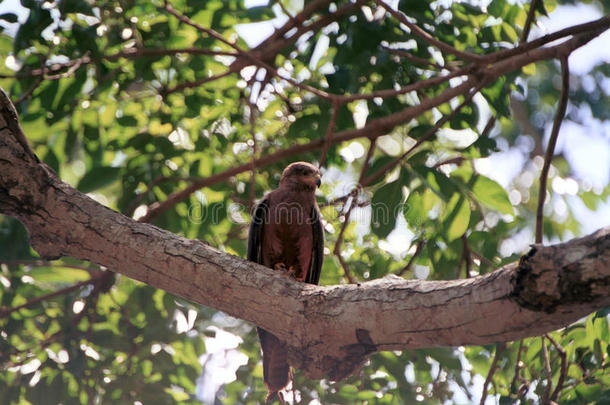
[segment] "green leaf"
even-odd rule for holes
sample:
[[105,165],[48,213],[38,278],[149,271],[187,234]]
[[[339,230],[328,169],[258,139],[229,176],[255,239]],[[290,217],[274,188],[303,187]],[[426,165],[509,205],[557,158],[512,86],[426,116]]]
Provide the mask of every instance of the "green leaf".
[[408,224],[413,228],[419,227],[422,223],[428,219],[427,214],[428,212],[425,208],[424,198],[421,191],[412,191],[409,195],[405,203],[403,211]]
[[523,66],[522,69],[523,73],[529,76],[532,76],[536,74],[536,66],[534,63]]
[[404,214],[408,224],[414,229],[418,229],[429,220],[429,213],[434,207],[434,206],[440,202],[440,198],[435,193],[429,189],[419,189],[410,193],[403,207],[403,214]]
[[86,173],[79,182],[77,187],[80,192],[87,193],[98,189],[108,185],[117,179],[121,169],[117,167],[96,167]]
[[381,187],[375,192],[371,201],[372,217],[371,227],[374,233],[380,238],[386,238],[395,226],[398,213],[402,211],[400,204],[403,198],[402,189],[404,183],[398,179]]
[[445,201],[449,201],[453,194],[458,191],[456,186],[452,181],[452,180],[442,173],[437,170],[422,166],[414,166],[413,168],[418,177],[428,189],[434,192],[437,196]]
[[292,138],[298,138],[302,137],[313,138],[319,136],[318,131],[320,127],[319,123],[321,118],[319,114],[307,114],[309,115],[304,115],[298,118],[292,123],[288,129],[287,133],[287,137]]
[[46,282],[71,283],[88,280],[90,278],[90,274],[85,270],[78,269],[67,267],[34,267],[27,273],[38,282]]
[[468,201],[463,195],[455,194],[448,203],[442,220],[444,235],[448,241],[452,241],[460,237],[464,234],[468,227],[470,219],[470,207]]
[[[372,175],[376,174],[383,167],[393,160],[391,156],[384,155],[374,160],[368,167],[365,173],[365,179]],[[383,180],[386,176],[382,175],[376,178],[374,184]]]
[[5,13],[0,15],[0,19],[8,22],[9,23],[16,23],[18,22],[18,18],[16,14],[12,13]]
[[513,215],[514,213],[513,207],[509,200],[507,192],[498,183],[491,179],[482,175],[478,175],[472,187],[473,193],[476,199],[483,204],[504,214],[508,214]]

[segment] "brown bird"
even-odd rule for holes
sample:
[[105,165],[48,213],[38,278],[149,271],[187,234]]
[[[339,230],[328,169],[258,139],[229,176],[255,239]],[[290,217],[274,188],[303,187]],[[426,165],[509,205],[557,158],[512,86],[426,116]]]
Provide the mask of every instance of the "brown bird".
[[[282,174],[278,188],[270,193],[256,206],[249,229],[247,259],[279,271],[284,271],[299,281],[318,285],[323,259],[323,247],[324,237],[319,211],[315,198],[315,190],[320,184],[320,171],[314,166],[305,162],[295,162],[286,167]],[[278,396],[278,392],[288,385],[290,377],[290,368],[287,358],[287,351],[284,345],[277,337],[261,328],[257,328],[263,354],[263,377],[268,390],[267,402]]]

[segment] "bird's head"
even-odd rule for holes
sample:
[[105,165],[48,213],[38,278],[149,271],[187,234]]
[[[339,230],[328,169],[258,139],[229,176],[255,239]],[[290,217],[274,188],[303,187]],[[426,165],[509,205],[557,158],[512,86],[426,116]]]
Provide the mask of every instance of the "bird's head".
[[280,181],[280,185],[287,185],[291,187],[300,188],[307,190],[314,191],[321,183],[321,172],[313,165],[306,162],[294,162],[286,167],[283,172]]

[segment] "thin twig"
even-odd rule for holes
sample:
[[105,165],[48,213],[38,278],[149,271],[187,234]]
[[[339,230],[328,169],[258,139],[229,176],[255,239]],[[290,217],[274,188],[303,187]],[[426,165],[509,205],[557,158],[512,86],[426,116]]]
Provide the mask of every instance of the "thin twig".
[[547,379],[547,384],[544,391],[543,398],[541,402],[543,404],[549,404],[552,386],[552,368],[551,370],[549,355],[544,336],[541,336],[542,351],[544,366],[545,371]]
[[[471,270],[472,264],[471,251],[470,247],[466,233],[464,233],[461,238],[463,246],[463,250],[462,259],[465,264],[465,278],[470,278],[471,276]],[[458,268],[458,272],[459,274],[459,270]]]
[[566,112],[569,92],[569,75],[568,56],[564,55],[560,60],[562,73],[562,87],[561,94],[550,137],[545,155],[544,161],[540,176],[540,183],[537,210],[536,213],[536,231],[535,240],[538,244],[542,243],[543,235],[543,211],[546,195],[546,189],[549,171],[561,125]]
[[347,265],[341,255],[341,247],[346,229],[349,222],[354,205],[353,200],[344,216],[344,220],[342,224],[334,247],[333,252],[337,257],[344,271],[344,274],[350,284],[355,282],[351,274]]
[[212,29],[202,26],[196,23],[189,18],[175,10],[169,2],[165,0],[162,8],[175,17],[180,21],[213,38],[225,44],[234,49],[239,53],[243,53],[244,51],[240,49],[237,45],[227,40],[220,34]]
[[[347,15],[351,15],[354,11],[358,10],[360,6],[369,0],[357,0],[353,3],[349,3],[305,25],[304,23],[306,18],[305,13],[307,9],[312,15],[315,10],[314,8],[320,7],[330,3],[328,0],[322,1],[314,1],[307,5],[303,11],[295,17],[296,20],[303,23],[297,28],[290,19],[285,25],[295,28],[295,32],[288,35],[290,30],[283,27],[277,30],[273,35],[251,50],[248,55],[262,61],[267,61],[271,60],[286,47],[294,43],[305,34],[309,32],[315,32]],[[240,69],[249,63],[241,58],[233,62],[231,66],[236,66]]]
[[283,14],[291,20],[294,20],[292,21],[291,21],[294,26],[299,25],[300,25],[300,21],[295,18],[287,9],[281,0],[277,0],[273,2],[279,6]]
[[439,65],[437,62],[433,61],[413,55],[412,53],[406,50],[402,49],[396,49],[385,46],[383,46],[380,48],[391,54],[397,55],[410,61],[423,66],[430,68],[435,71],[444,69],[453,70],[447,67]]
[[[356,207],[357,191],[360,187],[356,187],[351,199],[350,205],[344,215],[344,220],[336,240],[333,252],[338,258],[344,270],[344,273],[350,284],[354,282],[347,266],[341,256],[341,252],[340,251],[345,231],[350,219],[352,210]],[[368,163],[376,147],[376,140],[372,139],[370,144],[361,169],[358,182],[360,184],[368,167]]]
[[[225,75],[237,72],[249,63],[263,68],[270,74],[288,82],[294,86],[326,99],[331,99],[332,96],[325,92],[280,74],[276,68],[265,62],[266,58],[258,48],[249,51],[245,51],[241,49],[234,44],[224,39],[220,34],[215,31],[202,26],[193,21],[185,15],[180,13],[165,1],[164,5],[164,9],[184,23],[193,27],[200,31],[213,37],[232,47],[238,53],[234,55],[237,59],[230,65],[228,70]],[[178,90],[187,87],[196,87],[209,81],[221,78],[223,75],[213,76],[205,81],[201,80],[187,83],[181,86],[176,86]],[[266,46],[273,43],[272,39],[268,39],[262,43]],[[354,8],[354,5],[349,5],[344,7]],[[301,36],[304,32],[300,34],[295,34],[295,36]],[[168,92],[177,91],[175,88]],[[288,41],[294,41],[293,37]],[[309,27],[305,32],[310,30]]]
[[517,357],[515,364],[515,367],[513,379],[512,379],[509,391],[511,394],[516,388],[516,384],[519,379],[520,374],[521,362],[521,358],[523,347],[523,340],[519,340],[519,345]]
[[[102,55],[99,59],[95,58],[91,58],[88,51],[84,56],[62,63],[54,63],[49,66],[14,75],[0,75],[0,78],[25,78],[45,76],[44,79],[56,80],[61,78],[70,77],[79,67],[104,60],[111,61],[115,61],[121,58],[133,59],[140,57],[163,56],[170,56],[178,54],[206,55],[211,56],[231,56],[236,57],[240,55],[234,52],[213,50],[197,48],[178,48],[172,49],[150,48],[143,48],[136,47],[125,49],[115,53],[107,55]],[[66,72],[61,71],[66,68],[70,70]]]
[[31,96],[35,89],[39,87],[45,79],[46,68],[46,64],[55,46],[50,46],[45,56],[41,60],[41,67],[40,69],[42,73],[35,81],[31,87],[14,103],[19,104]]
[[561,361],[560,374],[557,384],[550,398],[551,401],[556,402],[561,391],[567,374],[567,356],[565,351],[562,346],[547,334],[544,335],[551,343],[557,351]]
[[250,176],[250,188],[248,206],[249,209],[252,209],[256,195],[256,173],[255,162],[257,154],[256,127],[255,107],[253,103],[249,102],[249,121],[251,132],[252,142],[252,168]]
[[437,169],[445,165],[452,164],[459,166],[467,159],[462,156],[460,155],[461,156],[456,156],[439,162],[434,165],[433,168]]
[[335,254],[339,261],[341,266],[344,271],[344,275],[348,280],[349,283],[352,284],[354,283],[354,280],[351,274],[347,265],[342,257],[340,252],[335,252]]
[[382,7],[399,21],[406,26],[416,35],[425,41],[443,51],[470,62],[478,62],[482,60],[482,57],[478,55],[460,51],[449,45],[435,38],[415,24],[409,21],[406,15],[400,11],[394,9],[381,0],[374,0],[378,5]]
[[[368,177],[364,179],[360,178],[358,187],[367,185],[383,174],[389,171],[398,164],[417,147],[434,135],[437,131],[466,105],[471,101],[474,96],[483,86],[479,85],[471,92],[469,94],[461,104],[449,114],[437,122],[434,127],[430,129],[427,133],[417,140],[415,144],[399,157],[385,165]],[[345,221],[339,234],[338,241],[335,245],[335,254],[337,254],[339,248],[343,233],[346,227],[353,204],[348,210]],[[401,271],[399,275],[407,271],[411,264],[408,264],[406,268]],[[365,173],[362,170],[361,176]],[[353,190],[349,193],[352,194]]]
[[370,140],[370,144],[361,169],[359,176],[358,182],[359,184],[363,181],[365,174],[368,169],[370,160],[373,155],[376,148],[376,138],[374,138]]
[[396,89],[383,89],[364,94],[338,95],[329,94],[329,96],[335,97],[343,103],[346,103],[358,100],[371,100],[377,98],[386,98],[399,96],[411,92],[420,90],[447,82],[453,78],[463,76],[472,73],[474,69],[474,66],[470,65],[444,75],[438,76],[423,80],[418,81],[412,84]]
[[[75,63],[71,66],[69,68],[66,72],[54,74],[55,75],[48,75],[43,78],[50,80],[57,80],[63,78],[67,78],[72,77],[77,70],[83,65],[85,64],[89,57],[89,50],[82,58],[77,59]],[[43,75],[44,77],[44,72]]]
[[147,186],[146,191],[140,193],[135,196],[132,201],[128,204],[124,214],[131,217],[138,206],[141,202],[152,189],[154,187],[160,183],[167,181],[175,182],[182,181],[187,181],[190,179],[188,177],[168,176],[158,176],[150,182]]
[[480,402],[480,405],[484,405],[486,398],[488,394],[488,386],[491,381],[494,374],[496,370],[499,358],[504,349],[505,349],[506,345],[505,343],[498,343],[496,346],[496,351],[493,359],[488,373],[483,386],[482,394]]
[[491,116],[485,126],[482,132],[481,133],[480,137],[487,137],[495,125],[496,121],[496,118],[493,116]]
[[476,93],[484,86],[480,84],[465,97],[464,101],[449,114],[438,120],[434,126],[423,135],[408,149],[403,154],[391,161],[363,180],[362,185],[367,186],[369,185],[378,178],[392,170],[397,165],[400,163],[419,146],[430,139],[441,127],[455,116],[465,105],[469,104]]
[[161,49],[157,48],[141,48],[135,47],[133,48],[128,48],[114,54],[104,56],[104,59],[112,61],[121,58],[149,57],[158,56],[172,56],[178,54],[200,55],[213,56],[228,56],[237,57],[239,54],[235,52],[188,47],[188,48]]
[[406,272],[410,270],[415,261],[417,257],[421,252],[425,244],[425,240],[421,240],[417,243],[415,251],[407,263],[397,274],[399,276],[403,276]]
[[332,106],[332,110],[329,123],[327,129],[325,137],[325,141],[320,154],[319,163],[319,167],[322,167],[325,163],[326,158],[328,150],[330,146],[330,141],[335,129],[338,112],[341,105],[337,100],[333,100]]
[[29,89],[19,97],[20,98],[15,101],[15,104],[19,104],[30,97],[33,92],[40,86],[44,80],[44,75],[40,75],[35,81]]
[[61,289],[35,298],[22,304],[15,307],[4,308],[0,308],[0,318],[4,318],[8,316],[12,313],[19,310],[33,306],[39,303],[53,298],[58,296],[65,295],[84,286],[97,282],[99,278],[93,277],[89,279]]
[[485,64],[493,63],[520,54],[525,54],[531,50],[541,47],[549,43],[568,36],[574,36],[587,33],[597,36],[610,27],[610,15],[605,16],[593,21],[565,28],[550,34],[545,35],[532,41],[521,44],[515,48],[505,49],[486,55],[482,56],[480,63]]
[[165,89],[163,92],[165,95],[181,91],[188,88],[193,88],[198,87],[202,85],[222,78],[235,73],[233,69],[229,68],[228,70],[220,74],[203,78],[198,80],[186,82],[177,85],[171,88]]
[[495,267],[497,264],[492,261],[481,254],[475,250],[470,247],[470,254],[480,261],[485,263],[491,267]]
[[525,43],[529,35],[530,29],[531,31],[531,26],[535,18],[536,11],[538,0],[531,0],[526,21],[523,28],[520,39],[520,44]]

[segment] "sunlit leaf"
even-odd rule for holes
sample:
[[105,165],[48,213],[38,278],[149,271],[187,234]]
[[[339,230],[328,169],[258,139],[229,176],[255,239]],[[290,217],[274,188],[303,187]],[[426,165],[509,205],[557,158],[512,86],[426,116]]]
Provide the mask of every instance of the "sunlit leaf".
[[463,235],[468,227],[470,219],[470,206],[467,199],[459,194],[455,194],[451,199],[444,210],[442,221],[445,236],[449,242]]
[[505,214],[513,214],[514,212],[512,205],[509,200],[507,192],[499,184],[487,177],[478,174],[472,188],[473,193],[477,200],[491,208]]

